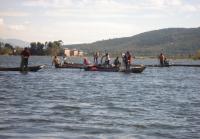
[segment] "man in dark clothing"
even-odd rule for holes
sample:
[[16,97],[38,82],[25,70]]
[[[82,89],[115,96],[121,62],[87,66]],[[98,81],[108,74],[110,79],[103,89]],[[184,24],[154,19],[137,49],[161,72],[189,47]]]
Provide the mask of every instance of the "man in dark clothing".
[[121,64],[119,60],[119,57],[116,57],[115,61],[114,59],[114,66],[116,67],[120,67]]
[[27,47],[25,47],[23,51],[21,53],[21,68],[22,72],[23,70],[28,68],[28,59],[30,55],[30,53]]
[[131,59],[132,57],[129,51],[127,51],[125,55],[125,62],[126,70],[130,70],[131,63]]
[[162,66],[164,66],[164,60],[165,58],[162,52],[159,57],[161,67]]

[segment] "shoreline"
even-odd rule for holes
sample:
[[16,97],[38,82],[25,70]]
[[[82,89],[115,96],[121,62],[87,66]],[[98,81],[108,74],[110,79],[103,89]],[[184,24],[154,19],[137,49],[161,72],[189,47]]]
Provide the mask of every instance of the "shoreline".
[[[188,59],[196,61],[196,60],[200,60],[200,58],[196,57],[191,57],[177,56],[166,56],[168,60],[169,59],[175,60],[178,59]],[[135,59],[159,59],[157,57],[153,56],[135,56]],[[86,55],[84,56],[69,56],[72,58],[77,58],[90,57],[94,57],[91,55]],[[33,57],[35,56],[39,56],[44,57],[42,56],[46,57],[45,56],[53,57],[50,55],[31,55]],[[17,56],[21,56],[19,55],[11,55],[7,54],[5,55],[0,55],[1,56],[11,56],[9,57]],[[111,56],[111,58],[117,58],[115,56]],[[62,57],[64,56],[60,56],[58,57]]]

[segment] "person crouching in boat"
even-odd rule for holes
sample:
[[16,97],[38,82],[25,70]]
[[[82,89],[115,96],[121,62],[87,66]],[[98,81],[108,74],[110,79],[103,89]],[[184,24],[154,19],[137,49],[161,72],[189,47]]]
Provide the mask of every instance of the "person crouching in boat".
[[63,57],[63,63],[62,61],[63,64],[61,65],[65,64],[69,64],[70,63],[71,64],[72,63],[70,57],[66,56]]
[[121,65],[120,60],[119,62],[119,57],[115,57],[117,58],[114,60],[114,66],[116,67],[120,67]]
[[108,53],[107,53],[103,56],[102,56],[101,60],[101,64],[104,58],[105,58],[105,63],[104,61],[103,65],[109,67],[110,65],[110,57]]
[[27,70],[28,66],[28,61],[30,54],[30,53],[27,47],[25,47],[23,51],[21,53],[21,66],[20,66],[22,71]]
[[169,64],[169,62],[165,56],[164,61],[164,65],[168,66]]
[[98,65],[94,64],[90,64],[92,63],[85,57],[84,56],[83,61],[84,66],[87,70],[89,68],[91,70],[96,70],[97,69],[96,66]]
[[90,63],[89,60],[85,57],[83,59],[83,64],[87,66],[91,64]]
[[52,65],[55,65],[55,67],[59,67],[61,64],[60,59],[56,56],[55,55],[52,61]]

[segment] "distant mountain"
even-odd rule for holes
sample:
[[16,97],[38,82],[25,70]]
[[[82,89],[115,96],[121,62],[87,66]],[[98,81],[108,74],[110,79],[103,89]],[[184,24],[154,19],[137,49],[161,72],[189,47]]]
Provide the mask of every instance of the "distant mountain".
[[30,44],[31,43],[27,42],[17,39],[1,39],[0,37],[0,42],[7,43],[8,43],[15,47],[17,46],[20,47],[28,47]]
[[80,49],[89,53],[93,53],[95,51],[99,51],[104,52],[105,50],[111,53],[116,54],[120,54],[120,53],[128,50],[138,56],[153,56],[157,55],[161,52],[162,52],[168,55],[186,55],[193,54],[198,50],[200,50],[200,28],[166,28],[168,29],[163,29],[146,32],[134,36],[128,37],[111,39],[107,40],[98,41],[93,43],[87,44],[83,44],[65,45],[65,47],[70,48],[75,48]]

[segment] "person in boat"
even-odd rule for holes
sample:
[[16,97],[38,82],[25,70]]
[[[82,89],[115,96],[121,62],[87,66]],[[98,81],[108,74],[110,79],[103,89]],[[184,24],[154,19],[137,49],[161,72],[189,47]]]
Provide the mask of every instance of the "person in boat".
[[90,64],[89,60],[85,57],[83,59],[83,64],[86,65],[90,65]]
[[98,62],[99,52],[96,52],[94,55],[94,64],[98,65]]
[[66,56],[64,56],[63,59],[63,64],[67,64],[72,63],[70,57]]
[[121,54],[122,62],[122,67],[125,67],[125,63],[126,59],[125,57],[125,53],[123,53]]
[[120,60],[119,62],[119,57],[115,57],[117,58],[114,60],[114,66],[116,67],[120,67],[121,65]]
[[162,52],[159,56],[160,65],[163,66],[164,66],[164,60],[165,58]]
[[101,60],[101,64],[104,58],[105,58],[105,61],[103,65],[108,66],[110,65],[110,57],[108,53],[107,53],[103,56],[102,56]]
[[164,65],[169,65],[169,62],[165,56],[164,61]]
[[25,47],[23,51],[21,53],[21,67],[20,65],[22,72],[23,70],[28,68],[28,61],[30,54],[30,53],[27,47]]
[[57,67],[61,65],[60,59],[56,56],[55,55],[52,61],[52,66],[54,63],[55,67]]
[[125,55],[125,64],[126,70],[130,70],[131,62],[132,57],[129,51],[127,51]]

